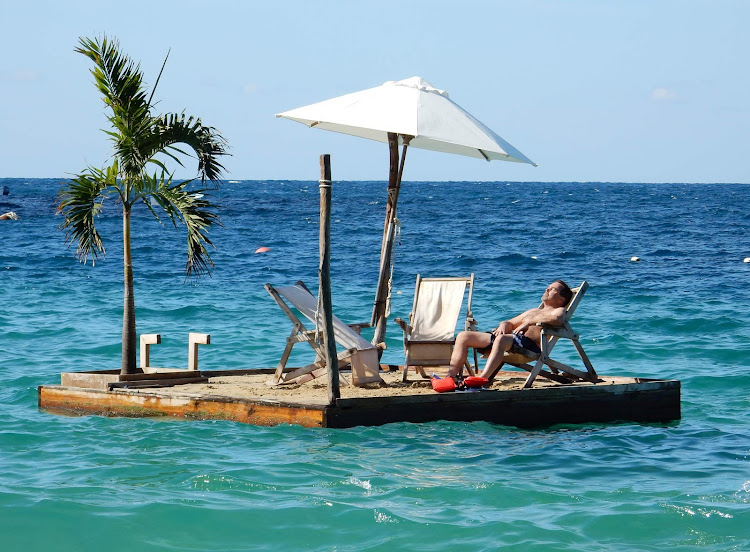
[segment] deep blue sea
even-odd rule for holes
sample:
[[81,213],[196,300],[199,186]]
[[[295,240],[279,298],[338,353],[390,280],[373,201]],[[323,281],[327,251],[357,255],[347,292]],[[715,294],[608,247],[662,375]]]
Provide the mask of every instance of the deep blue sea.
[[[54,207],[60,179],[0,179],[11,195],[0,197],[0,213],[15,211],[21,220],[0,222],[0,551],[24,551],[457,550],[579,551],[750,550],[750,262],[750,185],[685,184],[405,182],[400,197],[401,242],[396,254],[392,318],[409,314],[416,275],[476,275],[474,313],[482,330],[537,303],[545,286],[554,278],[591,285],[572,322],[599,373],[682,380],[682,420],[668,424],[594,424],[527,430],[481,423],[398,424],[341,430],[249,426],[231,422],[60,416],[37,410],[37,385],[59,383],[59,372],[119,367],[123,284],[120,211],[111,203],[98,221],[108,254],[94,266],[79,264],[65,242]],[[212,345],[201,349],[201,369],[275,367],[291,325],[263,288],[264,282],[285,285],[300,279],[317,287],[319,191],[316,181],[229,181],[213,194],[225,226],[212,232],[216,269],[212,277],[193,283],[184,279],[185,238],[169,224],[160,225],[143,209],[133,219],[137,332],[162,334],[162,344],[152,350],[153,365],[186,367],[188,331],[211,333]],[[376,281],[386,186],[385,182],[333,182],[332,269],[334,312],[348,323],[369,320]],[[390,323],[385,362],[403,361],[397,325]]]

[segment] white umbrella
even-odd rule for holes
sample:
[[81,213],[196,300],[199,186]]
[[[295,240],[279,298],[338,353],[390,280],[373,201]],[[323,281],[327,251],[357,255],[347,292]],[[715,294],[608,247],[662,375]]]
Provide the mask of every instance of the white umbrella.
[[[500,160],[537,165],[523,154],[451,100],[446,92],[434,87],[419,76],[399,81],[389,81],[380,86],[357,92],[281,113],[275,116],[295,120],[308,126],[388,143],[391,158],[386,216],[381,253],[380,273],[372,320],[376,327],[374,344],[385,338],[385,325],[388,296],[388,277],[390,273],[396,215],[396,207],[407,146],[491,160]],[[399,165],[398,144],[404,145]]]
[[281,113],[275,116],[291,119],[312,127],[343,133],[387,143],[389,133],[413,137],[408,146],[448,153],[457,154],[488,160],[500,160],[535,164],[523,154],[451,100],[447,92],[433,87],[419,76],[399,81],[389,81],[380,86],[357,92]]

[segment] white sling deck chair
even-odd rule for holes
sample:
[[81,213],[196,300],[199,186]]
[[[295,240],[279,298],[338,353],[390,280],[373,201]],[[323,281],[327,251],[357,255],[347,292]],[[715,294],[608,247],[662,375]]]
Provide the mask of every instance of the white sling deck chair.
[[[293,324],[292,332],[286,340],[286,346],[274,375],[273,384],[290,383],[304,383],[324,374],[327,370],[325,366],[325,352],[322,345],[316,340],[316,329],[308,330],[292,309],[292,307],[315,324],[317,308],[317,300],[303,282],[298,281],[294,286],[276,287],[266,283],[265,288]],[[338,354],[339,367],[345,367],[350,363],[352,370],[352,384],[356,386],[372,382],[380,382],[378,347],[374,346],[359,334],[359,329],[370,324],[356,324],[348,325],[333,315],[334,340],[346,349]],[[311,364],[290,372],[284,372],[288,360],[294,345],[301,342],[307,342],[316,354],[316,360]]]
[[[405,357],[402,381],[407,381],[409,366],[414,367],[423,378],[428,378],[424,370],[424,366],[444,366],[449,365],[455,339],[455,332],[466,289],[468,284],[468,296],[464,330],[475,329],[475,323],[471,309],[474,278],[474,273],[467,277],[423,278],[417,274],[413,305],[408,322],[400,318],[394,319],[404,332],[404,347]],[[470,364],[466,362],[466,368],[472,373]]]
[[[538,375],[560,383],[570,383],[576,380],[582,380],[594,383],[600,381],[588,357],[580,343],[579,336],[572,328],[569,321],[583,297],[588,287],[588,283],[584,280],[579,287],[572,289],[573,294],[567,307],[564,321],[562,327],[555,327],[541,324],[541,354],[526,350],[525,354],[506,352],[501,363],[489,377],[490,382],[505,363],[530,372],[522,388],[530,388]],[[571,340],[586,369],[586,372],[580,371],[560,362],[553,360],[550,355],[556,343],[561,338]],[[545,365],[549,367],[550,371],[542,370]],[[536,360],[534,365],[529,364]]]

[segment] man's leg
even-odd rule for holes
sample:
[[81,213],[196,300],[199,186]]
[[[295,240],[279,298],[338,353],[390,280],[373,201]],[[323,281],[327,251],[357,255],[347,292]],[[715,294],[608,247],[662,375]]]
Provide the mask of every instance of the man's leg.
[[494,375],[494,373],[503,363],[503,356],[506,351],[510,350],[513,344],[513,334],[505,334],[495,339],[491,352],[486,362],[485,367],[480,376],[481,377],[489,378]]
[[489,346],[491,341],[491,337],[489,333],[485,332],[465,331],[461,331],[456,338],[450,363],[449,376],[455,376],[460,374],[467,358],[468,350],[471,347],[480,349]]

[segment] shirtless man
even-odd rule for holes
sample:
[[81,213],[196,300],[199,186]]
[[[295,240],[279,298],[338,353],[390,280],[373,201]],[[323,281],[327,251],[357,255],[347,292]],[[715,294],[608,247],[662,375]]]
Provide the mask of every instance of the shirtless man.
[[484,353],[490,352],[485,367],[480,376],[489,378],[492,373],[502,362],[504,352],[519,348],[540,353],[541,328],[538,323],[555,326],[562,326],[567,306],[572,296],[572,292],[569,286],[561,280],[557,280],[547,287],[542,297],[542,306],[527,311],[509,320],[502,321],[497,328],[489,332],[463,331],[459,333],[456,339],[451,359],[449,375],[454,377],[460,374],[468,354],[468,349],[472,347]]

